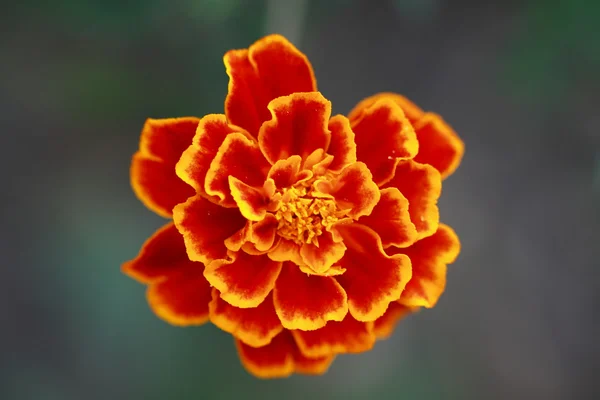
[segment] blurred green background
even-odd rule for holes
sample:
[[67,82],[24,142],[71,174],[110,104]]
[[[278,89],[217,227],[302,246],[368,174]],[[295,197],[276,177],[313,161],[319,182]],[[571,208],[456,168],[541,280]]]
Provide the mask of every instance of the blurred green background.
[[[421,0],[226,0],[25,1],[3,4],[0,20],[0,179],[0,248],[3,257],[0,314],[0,400],[59,399],[347,399],[591,399],[600,394],[598,380],[593,378],[600,354],[597,325],[600,210],[600,28],[600,2],[591,0],[551,1]],[[143,207],[130,190],[128,170],[144,119],[222,112],[227,83],[221,56],[230,48],[245,48],[260,37],[276,31],[285,35],[311,58],[322,93],[333,102],[335,113],[347,113],[357,101],[380,90],[403,93],[424,108],[441,113],[464,139],[468,149],[462,166],[445,184],[441,204],[442,219],[454,227],[463,241],[462,255],[450,269],[447,290],[437,307],[403,321],[393,337],[366,354],[339,357],[324,377],[263,381],[250,377],[240,365],[230,336],[211,326],[184,329],[172,327],[156,318],[147,307],[143,287],[120,273],[120,263],[135,256],[142,242],[164,222]]]

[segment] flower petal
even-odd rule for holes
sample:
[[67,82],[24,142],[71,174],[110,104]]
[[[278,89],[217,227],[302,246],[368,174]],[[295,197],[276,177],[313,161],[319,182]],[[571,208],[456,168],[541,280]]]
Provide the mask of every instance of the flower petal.
[[346,247],[343,243],[334,241],[331,233],[325,232],[318,237],[318,245],[306,243],[301,246],[300,255],[304,263],[312,270],[318,274],[322,274],[341,259],[345,253]]
[[441,193],[442,182],[439,172],[431,166],[424,164],[420,164],[412,160],[398,162],[396,166],[394,176],[384,187],[396,187],[408,201],[409,206],[408,210],[412,223],[416,226],[418,239],[431,235],[436,231],[439,223],[439,210],[437,204],[438,199]]
[[286,159],[278,160],[271,168],[268,174],[268,179],[272,179],[277,189],[281,190],[281,189],[290,187],[297,183],[302,162],[302,158],[296,154]]
[[319,375],[325,373],[333,360],[335,356],[331,355],[325,357],[313,358],[308,358],[302,355],[289,331],[284,330],[271,341],[268,345],[257,348],[249,346],[236,339],[236,345],[241,362],[247,371],[253,375],[260,378],[281,378],[290,376],[294,372],[302,374],[315,375]]
[[229,177],[232,176],[251,186],[258,187],[262,187],[270,166],[261,154],[257,144],[240,133],[231,133],[224,140],[211,164],[206,176],[205,185],[206,194],[213,196],[218,196],[221,205],[227,207],[237,207],[236,203],[231,194],[229,183]]
[[410,218],[408,201],[397,188],[387,188],[380,190],[381,198],[373,210],[370,215],[362,217],[359,222],[373,229],[380,236],[384,248],[391,246],[406,247],[415,242],[417,238],[417,231]]
[[394,166],[398,159],[411,159],[417,154],[419,145],[413,127],[400,107],[393,101],[386,98],[382,98],[369,107],[362,110],[361,115],[350,121],[354,132],[357,149],[357,159],[365,163],[373,175],[373,180],[380,186],[393,177]]
[[205,271],[205,276],[212,286],[221,291],[221,298],[237,308],[249,308],[256,307],[262,303],[273,288],[282,268],[281,263],[273,261],[265,255],[251,255],[244,252],[232,253],[233,260],[224,259],[216,260],[209,264]]
[[441,116],[433,113],[426,113],[422,118],[415,123],[414,127],[419,143],[419,152],[415,158],[415,161],[433,166],[440,172],[443,179],[444,179],[453,173],[461,162],[464,151],[464,143],[450,126],[445,122]]
[[365,164],[361,162],[357,162],[343,169],[341,173],[331,181],[322,180],[315,182],[315,188],[320,192],[331,195],[335,198],[338,205],[341,209],[349,210],[348,216],[356,219],[362,216],[370,214],[380,198],[380,192],[378,187],[373,181],[371,173]]
[[228,124],[225,115],[219,114],[211,114],[202,118],[197,125],[193,139],[190,146],[185,150],[176,166],[177,175],[185,182],[194,188],[196,192],[206,197],[215,202],[219,201],[219,197],[207,195],[205,191],[205,182],[206,176],[211,164],[224,140],[230,133],[237,132],[249,137],[249,134],[241,128]]
[[440,224],[439,228],[435,234],[419,241],[405,249],[390,249],[390,253],[401,253],[410,257],[412,265],[412,277],[401,296],[399,302],[404,305],[413,307],[422,306],[429,308],[434,307],[445,288],[446,280],[447,264],[453,263],[460,252],[460,242],[454,231],[448,225]]
[[250,221],[258,221],[263,220],[267,212],[268,198],[262,188],[257,188],[246,184],[240,180],[233,176],[229,176],[228,180],[229,182],[230,192],[242,215]]
[[279,35],[269,35],[253,44],[248,50],[232,50],[225,54],[224,61],[229,78],[228,95],[225,102],[225,108],[228,119],[231,123],[243,127],[256,136],[262,123],[270,118],[267,109],[268,103],[275,98],[288,95],[295,92],[308,92],[317,91],[316,82],[312,68],[307,58],[286,39]]
[[357,223],[334,226],[343,239],[347,247],[345,255],[338,264],[346,269],[345,273],[335,277],[348,294],[349,310],[353,317],[362,322],[372,321],[384,314],[390,302],[398,300],[407,283],[411,277],[411,265],[409,257],[400,255],[389,256],[385,254],[379,237],[372,229]]
[[134,259],[122,265],[122,272],[142,283],[153,283],[161,281],[173,275],[178,273],[183,269],[196,264],[188,259],[182,235],[178,232],[173,223],[168,223],[156,231],[143,245],[138,256]]
[[275,284],[273,299],[276,311],[283,325],[287,329],[313,330],[321,328],[329,321],[341,321],[348,312],[347,297],[345,291],[334,278],[325,276],[308,275],[300,271],[297,265],[286,262]]
[[211,288],[207,281],[203,276],[204,266],[200,263],[193,263],[193,267],[186,268],[176,275],[170,277],[166,280],[153,284],[147,289],[147,298],[150,306],[157,316],[174,325],[182,326],[197,325],[205,323],[209,319],[208,304],[211,300]]
[[212,295],[212,300],[209,305],[210,315],[211,322],[221,329],[231,334],[246,344],[253,347],[260,347],[269,344],[273,338],[284,329],[275,311],[273,304],[272,296],[270,295],[258,306],[254,308],[239,308],[231,305],[220,298],[218,290],[213,288]]
[[396,302],[392,302],[384,314],[374,322],[374,333],[377,339],[386,339],[390,337],[399,321],[419,308],[408,307]]
[[279,160],[286,159],[291,156],[298,155],[304,160],[316,150],[321,149],[326,150],[329,145],[331,135],[328,128],[328,123],[331,112],[331,103],[318,92],[294,93],[288,96],[276,98],[269,103],[268,107],[272,115],[272,119],[261,126],[258,138],[259,146],[265,157],[273,165]]
[[277,244],[268,254],[269,258],[275,261],[290,261],[298,265],[304,264],[300,254],[300,246],[294,242],[287,239],[281,238]]
[[335,358],[335,355],[329,355],[321,357],[316,358],[312,358],[306,357],[301,353],[297,347],[294,348],[295,371],[296,373],[306,375],[322,375],[327,372],[329,367]]
[[183,235],[189,259],[193,261],[200,261],[206,264],[215,259],[225,258],[227,254],[226,240],[244,228],[247,220],[240,214],[239,209],[225,208],[211,202],[199,195],[197,195],[174,208],[174,222],[179,232]]
[[422,109],[402,95],[388,92],[382,92],[364,99],[355,106],[353,110],[349,113],[348,117],[350,120],[354,120],[360,117],[364,111],[380,100],[385,99],[389,99],[398,105],[402,110],[411,123],[413,123],[420,119],[424,113]]
[[333,161],[329,166],[329,170],[335,172],[339,172],[345,167],[357,161],[356,151],[355,136],[351,128],[349,120],[344,115],[336,115],[330,119],[328,127],[331,133],[331,140],[327,152],[334,157]]
[[373,346],[376,339],[373,329],[373,322],[359,322],[349,314],[341,322],[329,321],[325,327],[312,331],[293,330],[292,333],[302,353],[308,357],[322,357],[336,353],[358,353],[370,350]]
[[264,219],[262,221],[256,222],[251,225],[249,241],[254,244],[257,250],[262,252],[270,250],[276,242],[276,237],[278,221],[273,214],[266,214]]
[[396,103],[404,112],[406,116],[413,126],[419,143],[419,151],[414,159],[418,162],[431,165],[438,169],[444,179],[453,173],[460,163],[464,152],[464,144],[454,131],[439,115],[432,113],[426,113],[419,107],[403,96],[392,93],[379,93],[363,100],[350,112],[349,117],[351,121],[360,117],[365,110],[381,99],[388,99]]
[[175,166],[184,151],[192,141],[199,119],[191,117],[171,119],[147,119],[142,131],[139,151],[133,155],[130,173],[132,186],[136,195],[149,209],[164,217],[170,217],[174,206],[181,203],[194,194],[193,189],[179,179],[175,172]]

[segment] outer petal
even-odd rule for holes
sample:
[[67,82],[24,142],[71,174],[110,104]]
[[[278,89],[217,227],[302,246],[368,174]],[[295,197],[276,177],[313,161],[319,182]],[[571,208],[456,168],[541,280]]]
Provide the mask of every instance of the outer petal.
[[219,148],[215,157],[212,161],[209,169],[206,175],[205,186],[206,193],[212,196],[217,196],[220,200],[220,204],[226,207],[237,207],[231,193],[229,183],[229,177],[233,176],[248,185],[256,187],[262,187],[270,167],[260,152],[257,144],[240,133],[232,133],[227,136]]
[[204,323],[208,318],[208,303],[210,299],[210,286],[203,276],[204,266],[200,263],[190,261],[187,256],[182,236],[177,231],[171,222],[157,231],[143,246],[139,254],[135,259],[124,264],[122,268],[124,273],[140,281],[151,285],[146,293],[150,306],[157,315],[166,321],[175,325],[195,325]]
[[432,113],[426,113],[419,107],[403,96],[392,93],[380,93],[362,100],[349,114],[349,119],[354,120],[360,117],[365,110],[381,99],[388,99],[396,103],[404,112],[406,116],[413,125],[419,142],[419,152],[415,157],[415,161],[433,166],[440,171],[442,178],[448,177],[459,165],[464,152],[464,143],[453,130],[439,115]]
[[382,92],[364,99],[355,106],[353,110],[349,113],[348,117],[350,120],[354,120],[358,118],[370,107],[378,101],[384,99],[389,99],[395,103],[403,110],[405,115],[409,120],[412,123],[416,122],[425,113],[422,109],[402,95],[388,92]]
[[413,127],[400,107],[390,99],[381,99],[368,108],[364,109],[361,115],[355,119],[351,120],[352,129],[356,135],[355,139],[357,148],[357,159],[364,162],[372,172],[374,181],[380,186],[393,177],[394,166],[398,159],[411,159],[417,154],[419,146]]
[[175,207],[173,218],[179,232],[183,235],[189,259],[193,261],[200,261],[206,264],[215,259],[221,259],[227,256],[226,240],[244,228],[247,220],[240,214],[239,209],[225,208],[215,204],[197,194],[185,202]]
[[442,178],[446,178],[453,173],[461,162],[464,151],[464,143],[455,132],[439,115],[432,113],[426,113],[420,120],[415,123],[415,129],[419,143],[419,152],[415,158],[415,161],[431,165],[440,171]]
[[256,307],[262,303],[273,288],[281,270],[281,263],[273,261],[265,255],[251,255],[244,252],[233,253],[233,260],[216,260],[209,264],[205,271],[205,276],[212,286],[221,291],[221,298],[237,308],[249,308]]
[[327,152],[335,157],[329,167],[329,170],[336,172],[340,171],[345,167],[352,164],[357,161],[356,151],[355,136],[351,128],[349,120],[344,115],[336,115],[330,119],[328,127],[331,133],[331,141]]
[[210,317],[211,321],[218,327],[231,334],[246,344],[253,347],[259,347],[267,345],[278,334],[284,329],[275,311],[273,304],[272,296],[269,295],[260,305],[254,308],[239,308],[232,306],[220,298],[217,288],[212,290],[212,300],[209,305]]
[[334,358],[334,355],[318,358],[308,358],[302,355],[289,331],[284,330],[271,341],[268,345],[258,348],[250,347],[237,339],[236,344],[241,362],[248,372],[257,377],[262,378],[281,378],[289,376],[294,372],[303,374],[318,375],[325,373]]
[[[161,281],[171,276],[192,265],[196,266],[196,263],[190,261],[187,256],[184,243],[183,238],[172,223],[168,223],[155,232],[143,245],[138,256],[134,259],[122,265],[122,272],[142,283],[153,283]],[[198,268],[202,268],[201,264]]]
[[273,165],[279,160],[283,160],[297,154],[304,160],[316,150],[321,149],[326,150],[329,145],[331,136],[328,127],[328,123],[331,112],[331,103],[318,92],[294,93],[288,96],[278,98],[271,101],[268,106],[273,118],[261,126],[258,138],[260,148],[266,159]]
[[241,128],[228,124],[225,115],[219,114],[211,114],[202,118],[197,124],[197,128],[190,146],[185,150],[176,166],[177,175],[185,182],[194,188],[196,192],[206,197],[215,202],[219,201],[219,197],[207,195],[205,191],[205,178],[211,164],[224,140],[230,133],[237,132],[249,137],[249,134]]
[[225,103],[226,114],[230,122],[246,129],[256,135],[262,123],[270,118],[267,109],[268,103],[275,98],[288,95],[295,92],[311,92],[317,90],[315,77],[311,66],[307,58],[282,36],[278,35],[270,35],[256,42],[247,50],[234,50],[225,54],[224,61],[227,72],[230,78],[227,97]]
[[130,173],[133,190],[139,199],[151,210],[164,217],[170,217],[174,206],[181,203],[194,194],[193,189],[179,179],[175,173],[175,166],[184,151],[192,141],[199,119],[191,117],[172,119],[147,119],[142,131],[139,150],[133,157]]
[[370,215],[362,217],[359,222],[373,229],[380,236],[384,248],[391,246],[406,247],[415,242],[417,238],[417,231],[410,218],[408,201],[397,188],[387,188],[380,190],[381,198],[373,210]]
[[372,229],[357,223],[345,225],[339,225],[335,227],[344,240],[347,247],[346,253],[339,263],[341,267],[346,268],[346,273],[335,277],[345,290],[348,296],[349,311],[355,319],[366,322],[375,320],[384,314],[390,302],[398,300],[407,283],[411,277],[411,263],[408,257],[397,257],[401,254],[389,256],[384,253],[380,238]]
[[373,346],[376,339],[373,329],[373,322],[359,322],[349,314],[340,322],[332,321],[328,322],[326,326],[320,329],[313,331],[303,331],[299,330],[291,331],[300,349],[305,356],[310,357],[321,357],[336,353],[358,353],[370,350]]
[[329,321],[341,321],[346,315],[348,311],[347,297],[345,291],[333,277],[310,275],[301,272],[297,265],[286,262],[280,276],[276,281],[273,298],[276,311],[284,327],[288,329],[315,330],[323,327]]
[[396,187],[404,196],[408,200],[409,206],[408,210],[411,220],[416,227],[419,239],[433,234],[437,229],[439,222],[439,210],[437,204],[438,199],[441,193],[441,178],[439,172],[434,168],[425,164],[420,164],[411,160],[401,161],[396,165],[394,176],[392,180],[386,183],[385,187]]
[[408,307],[396,302],[391,302],[384,315],[377,319],[374,323],[374,333],[378,339],[386,339],[391,336],[396,326],[400,320],[414,312],[417,308]]
[[211,299],[211,290],[210,286],[203,275],[204,266],[200,263],[194,263],[194,268],[187,268],[177,275],[170,277],[166,280],[154,284],[149,287],[147,293],[147,298],[151,308],[159,317],[172,324],[182,326],[202,324],[209,320],[208,313],[208,304]]
[[405,249],[390,249],[392,253],[400,252],[410,257],[412,264],[412,279],[407,285],[400,299],[400,303],[407,306],[423,306],[429,308],[433,307],[445,289],[447,265],[454,262],[460,251],[460,242],[454,231],[448,225],[440,224],[439,228],[435,234],[419,241]]
[[323,180],[315,182],[316,189],[323,193],[332,195],[341,209],[349,210],[348,216],[356,219],[362,216],[370,214],[380,198],[380,194],[378,186],[374,183],[372,174],[364,163],[359,162],[346,167],[332,182]]
[[318,237],[318,245],[305,243],[302,246],[300,250],[300,254],[304,263],[318,274],[322,274],[341,259],[345,253],[346,247],[343,243],[334,241],[331,233],[325,232]]

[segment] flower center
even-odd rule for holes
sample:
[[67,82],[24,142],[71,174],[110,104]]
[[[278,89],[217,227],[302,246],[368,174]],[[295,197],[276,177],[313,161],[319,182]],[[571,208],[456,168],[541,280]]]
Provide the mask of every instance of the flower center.
[[334,223],[344,216],[344,212],[339,210],[334,200],[329,198],[318,198],[309,193],[306,187],[293,187],[283,189],[282,194],[275,211],[275,216],[278,221],[278,234],[283,237],[299,244],[306,243],[313,243],[317,244],[317,237],[319,236]]

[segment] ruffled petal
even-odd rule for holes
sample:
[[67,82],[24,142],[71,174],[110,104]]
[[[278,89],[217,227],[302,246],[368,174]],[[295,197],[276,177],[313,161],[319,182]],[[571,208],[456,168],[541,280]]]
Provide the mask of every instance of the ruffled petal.
[[246,136],[250,135],[241,128],[228,124],[225,115],[219,114],[211,114],[202,118],[197,125],[197,129],[190,146],[185,150],[176,166],[177,175],[182,180],[192,187],[200,194],[215,202],[219,202],[219,197],[207,195],[205,191],[205,182],[206,176],[211,164],[224,140],[231,133],[237,132]]
[[399,321],[417,310],[418,308],[407,307],[397,302],[392,302],[384,314],[374,322],[374,333],[377,339],[386,339],[390,337]]
[[440,172],[443,179],[451,175],[460,163],[464,152],[464,143],[449,125],[439,115],[432,113],[426,113],[419,107],[403,96],[393,93],[380,93],[362,100],[350,113],[348,118],[352,121],[360,117],[364,111],[378,101],[384,99],[388,99],[394,102],[403,110],[405,115],[414,127],[419,144],[419,151],[414,159],[418,162],[434,166]]
[[276,242],[277,234],[276,236],[278,222],[275,216],[267,213],[264,219],[251,225],[249,239],[254,245],[258,251],[262,252],[270,250]]
[[192,117],[164,119],[147,119],[142,131],[139,151],[133,155],[130,173],[133,190],[139,199],[151,210],[164,217],[171,217],[174,206],[185,201],[189,197],[194,195],[194,190],[178,178],[175,172],[175,165],[187,147],[191,144],[199,119]]
[[326,326],[320,329],[312,331],[303,331],[299,330],[291,331],[302,353],[308,357],[323,357],[331,354],[340,353],[358,353],[370,350],[373,346],[376,340],[373,330],[373,322],[361,322],[356,320],[349,313],[341,322],[332,321],[328,322]]
[[329,355],[321,357],[315,358],[310,358],[303,355],[297,347],[294,348],[295,371],[296,373],[306,375],[322,375],[327,372],[328,369],[335,358],[335,355]]
[[179,232],[183,235],[189,259],[193,261],[200,261],[206,264],[215,259],[221,259],[227,256],[226,240],[243,229],[247,220],[241,215],[238,209],[222,207],[209,201],[200,195],[196,195],[174,208],[174,222]]
[[268,254],[269,258],[275,261],[290,261],[298,265],[304,264],[302,258],[300,255],[300,247],[301,246],[290,240],[281,238],[277,244]]
[[406,247],[417,241],[417,231],[410,218],[408,201],[397,188],[387,188],[380,190],[381,198],[373,210],[370,215],[362,217],[359,222],[373,229],[380,236],[384,249],[392,245],[400,247]]
[[209,314],[208,305],[211,300],[211,289],[209,284],[203,275],[204,267],[201,263],[194,263],[194,267],[184,269],[178,274],[170,277],[166,280],[151,285],[147,291],[147,298],[150,306],[157,316],[174,325],[182,326],[197,325],[205,323],[209,318]]
[[348,210],[348,216],[356,219],[362,216],[370,214],[380,198],[380,192],[378,187],[373,180],[373,176],[365,164],[361,162],[357,162],[343,169],[341,173],[331,181],[323,180],[315,182],[315,188],[322,193],[332,195],[341,209]]
[[365,322],[373,321],[383,315],[387,308],[389,303],[399,299],[404,288],[411,277],[411,264],[409,258],[400,254],[389,256],[385,254],[379,237],[372,229],[357,223],[343,225],[336,225],[335,228],[343,238],[347,248],[345,255],[338,264],[347,269],[345,273],[335,277],[345,290],[348,297],[349,311],[355,319]]
[[229,177],[232,176],[238,179],[247,185],[259,188],[263,185],[270,166],[262,155],[257,144],[240,133],[231,133],[225,139],[219,148],[215,157],[212,161],[206,174],[205,187],[207,195],[216,196],[220,199],[220,205],[227,207],[237,207],[236,203],[231,194],[229,183]]
[[286,262],[276,283],[273,297],[276,311],[284,327],[288,329],[315,330],[323,327],[329,321],[341,321],[346,315],[348,311],[347,297],[345,291],[333,277],[310,275],[301,272],[296,265]]
[[241,308],[249,308],[256,307],[263,302],[273,288],[282,268],[282,264],[271,260],[265,255],[251,255],[244,252],[232,253],[232,260],[224,259],[216,260],[209,264],[205,271],[205,276],[212,286],[219,290],[221,294],[221,298],[233,306]]
[[289,331],[284,330],[271,341],[268,345],[257,348],[249,346],[236,339],[236,345],[241,362],[244,367],[250,374],[263,379],[270,378],[282,378],[290,376],[293,372],[297,373],[311,375],[320,375],[326,372],[335,356],[331,355],[317,358],[310,358],[303,356]]
[[356,151],[355,136],[351,128],[349,120],[344,115],[336,115],[330,119],[328,127],[331,133],[331,140],[327,152],[334,157],[332,162],[329,166],[329,171],[338,172],[357,161]]
[[460,251],[460,242],[454,231],[448,225],[440,224],[439,228],[436,233],[429,237],[422,239],[406,249],[389,249],[388,253],[401,253],[406,255],[411,259],[412,267],[412,278],[406,287],[399,300],[401,304],[412,307],[419,306],[430,308],[434,306],[445,289],[446,281],[447,265],[454,262]]
[[346,247],[342,242],[335,242],[333,239],[332,234],[328,232],[325,232],[318,237],[318,245],[311,243],[306,243],[301,246],[300,255],[303,261],[310,269],[318,274],[322,274],[341,259],[345,253]]
[[302,158],[296,154],[286,159],[279,160],[275,163],[274,163],[269,172],[267,178],[273,180],[275,187],[279,190],[290,187],[297,183],[299,179],[299,175],[302,162]]
[[362,110],[361,114],[350,122],[354,132],[357,149],[357,159],[365,163],[373,175],[373,179],[378,185],[382,185],[393,177],[394,166],[399,159],[411,159],[417,154],[419,146],[413,127],[400,107],[392,100],[384,98],[377,101],[369,107]]
[[271,294],[258,306],[254,308],[239,308],[231,305],[220,298],[218,290],[213,288],[212,295],[212,300],[209,305],[210,315],[211,322],[221,329],[231,334],[246,344],[253,347],[260,347],[269,344],[273,338],[284,329],[275,311]]
[[409,207],[408,209],[412,223],[416,226],[418,239],[429,236],[437,230],[439,223],[439,210],[437,204],[438,198],[440,197],[442,184],[439,172],[431,166],[424,164],[420,164],[412,160],[400,161],[396,166],[394,176],[384,187],[392,187],[397,188],[408,201]]
[[326,150],[329,145],[331,136],[328,127],[328,123],[331,112],[331,103],[318,92],[294,93],[288,96],[277,98],[270,102],[268,107],[272,115],[272,119],[261,126],[258,138],[259,145],[265,157],[273,165],[279,160],[283,160],[294,155],[298,155],[304,160],[316,150],[321,149]]
[[251,227],[251,222],[247,221],[243,228],[242,228],[226,239],[224,240],[224,244],[228,250],[235,252],[239,251],[249,240]]
[[138,256],[134,259],[122,265],[122,272],[144,284],[159,282],[177,273],[182,270],[196,264],[188,259],[182,235],[178,232],[173,223],[169,223],[157,230],[143,245]]
[[275,98],[288,95],[295,92],[311,92],[317,90],[315,77],[310,63],[306,57],[286,39],[279,35],[269,35],[256,42],[247,50],[233,50],[226,53],[224,59],[227,73],[230,78],[225,106],[227,118],[233,124],[243,127],[254,135],[258,134],[261,124],[270,118],[267,108],[268,103]]
[[400,107],[410,122],[414,124],[417,120],[421,118],[424,113],[422,109],[405,97],[396,93],[382,92],[364,99],[355,106],[353,110],[349,113],[348,117],[350,120],[354,120],[360,117],[364,111],[380,100],[384,99],[388,99],[392,101]]
[[265,218],[267,211],[267,207],[269,200],[262,187],[258,188],[248,185],[233,176],[228,176],[230,192],[242,215],[250,221],[260,221]]
[[414,126],[419,143],[419,152],[414,159],[418,162],[431,165],[441,173],[442,179],[444,179],[453,173],[459,165],[462,159],[464,152],[464,143],[452,128],[445,122],[441,116],[433,113],[426,113],[421,119],[416,122]]

